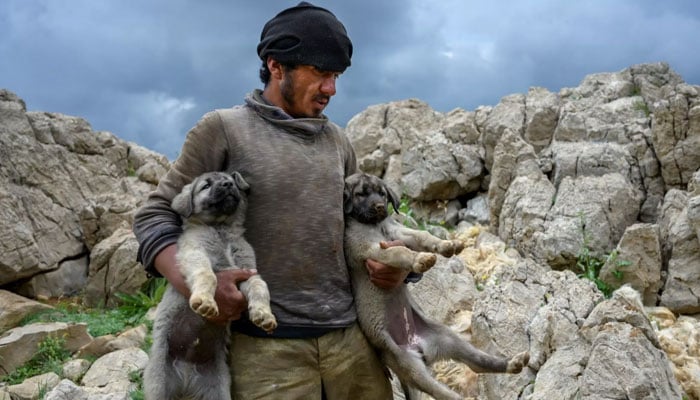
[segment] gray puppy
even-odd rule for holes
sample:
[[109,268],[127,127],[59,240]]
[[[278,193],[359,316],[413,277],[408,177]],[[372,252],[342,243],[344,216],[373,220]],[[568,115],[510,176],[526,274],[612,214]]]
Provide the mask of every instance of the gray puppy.
[[[404,285],[392,290],[383,290],[371,283],[365,264],[366,259],[373,259],[389,265],[420,273],[424,272],[434,265],[437,258],[434,252],[449,257],[463,249],[461,241],[442,240],[426,232],[407,228],[388,215],[388,202],[398,211],[399,199],[381,179],[367,174],[359,173],[348,177],[345,182],[344,209],[346,216],[345,249],[351,274],[359,323],[368,340],[379,350],[382,360],[396,375],[400,380],[407,398],[414,399],[418,397],[416,389],[429,394],[437,400],[463,398],[433,377],[428,366],[439,360],[453,359],[465,363],[476,372],[499,372],[518,373],[529,361],[529,354],[525,351],[509,359],[488,354],[476,348],[449,328],[430,319],[423,314]],[[401,246],[381,248],[380,241],[402,240],[406,247]]]
[[[246,212],[248,184],[239,173],[209,172],[196,178],[173,199],[171,207],[183,217],[183,233],[178,240],[176,258],[191,294],[187,300],[169,284],[157,309],[153,330],[153,343],[148,364],[144,373],[144,392],[147,400],[195,399],[200,400],[230,400],[230,376],[227,360],[229,336],[228,327],[211,323],[206,319],[218,315],[218,308],[214,298],[217,282],[215,272],[231,268],[252,270],[256,267],[254,251],[244,238],[244,220]],[[270,333],[278,325],[270,309],[268,287],[259,275],[255,275],[240,284],[240,290],[248,300],[248,314],[252,322]]]

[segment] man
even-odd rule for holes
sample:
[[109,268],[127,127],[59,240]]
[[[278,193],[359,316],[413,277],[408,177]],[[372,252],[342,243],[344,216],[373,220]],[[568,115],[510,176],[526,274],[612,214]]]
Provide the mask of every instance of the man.
[[[299,5],[282,11],[264,25],[257,51],[263,63],[260,75],[265,87],[246,96],[244,105],[208,113],[189,131],[180,155],[135,219],[134,231],[140,243],[139,259],[151,274],[164,276],[184,295],[190,295],[175,263],[176,241],[181,231],[179,219],[169,206],[170,202],[183,186],[205,171],[239,171],[251,186],[245,236],[255,250],[258,270],[269,286],[273,311],[280,325],[270,336],[253,325],[245,315],[246,301],[235,285],[252,276],[249,271],[227,271],[219,273],[216,299],[221,314],[213,320],[220,323],[232,322],[231,366],[233,399],[391,399],[391,387],[376,354],[358,328],[343,248],[344,218],[342,204],[344,178],[356,171],[356,158],[350,143],[340,129],[322,114],[336,90],[335,81],[351,63],[352,45],[344,27],[330,11],[302,1]],[[369,260],[367,266],[374,284],[390,289],[404,283],[406,272]]]

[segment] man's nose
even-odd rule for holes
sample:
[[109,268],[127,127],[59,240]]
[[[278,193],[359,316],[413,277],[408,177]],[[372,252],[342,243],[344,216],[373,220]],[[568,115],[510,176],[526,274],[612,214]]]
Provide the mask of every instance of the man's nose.
[[322,82],[321,87],[321,91],[324,95],[331,96],[335,95],[336,91],[336,80],[335,76],[331,76],[329,77],[325,77]]

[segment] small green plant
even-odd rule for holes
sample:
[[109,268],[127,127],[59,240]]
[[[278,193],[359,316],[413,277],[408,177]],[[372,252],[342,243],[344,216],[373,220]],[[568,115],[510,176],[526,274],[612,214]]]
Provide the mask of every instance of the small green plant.
[[118,308],[129,325],[135,325],[143,322],[145,314],[152,308],[158,305],[164,294],[168,281],[164,278],[155,278],[148,281],[144,290],[140,291],[133,295],[125,294],[115,294],[121,303]]
[[135,177],[136,175],[136,171],[132,162],[130,161],[132,160],[127,160],[127,168],[126,172],[127,176],[131,177]]
[[646,117],[649,117],[651,113],[649,108],[647,104],[642,100],[638,100],[633,103],[633,106],[634,110],[642,112]]
[[[401,199],[399,207],[396,211],[406,217],[404,220],[404,225],[408,227],[426,231],[432,226],[439,226],[450,230],[454,228],[447,226],[447,221],[444,219],[436,223],[427,222],[416,217],[414,210],[409,206],[410,200],[405,194]],[[447,201],[438,201],[436,204],[438,208],[442,209],[447,213]]]
[[136,370],[129,373],[130,382],[134,383],[137,387],[133,390],[129,394],[131,400],[144,400],[144,394],[142,389],[143,385],[143,376],[141,371]]
[[641,94],[641,88],[637,85],[635,84],[633,87],[632,91],[631,96],[640,96]]
[[9,384],[18,384],[30,377],[50,372],[60,375],[63,363],[70,358],[70,352],[65,349],[65,339],[50,335],[40,342],[39,341],[37,353],[25,364],[3,378],[3,380]]
[[619,268],[630,265],[629,261],[617,260],[618,254],[616,250],[604,257],[597,257],[591,253],[590,244],[590,235],[586,228],[586,223],[584,214],[579,212],[580,227],[583,239],[582,245],[577,256],[577,267],[581,272],[577,277],[587,279],[593,282],[599,290],[603,293],[606,298],[610,298],[615,288],[599,278],[602,267],[607,264],[613,264],[618,267],[611,272],[618,280],[622,279],[623,273]]
[[414,214],[414,211],[410,208],[409,204],[409,200],[407,196],[403,195],[401,199],[398,210],[394,210],[406,216],[413,218]]

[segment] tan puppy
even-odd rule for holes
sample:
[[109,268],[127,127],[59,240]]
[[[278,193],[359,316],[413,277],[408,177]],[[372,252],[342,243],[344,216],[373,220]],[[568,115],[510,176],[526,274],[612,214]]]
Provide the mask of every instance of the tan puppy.
[[[398,198],[379,178],[366,174],[355,174],[345,179],[344,205],[346,217],[345,250],[351,274],[359,323],[368,340],[379,350],[383,361],[397,376],[401,382],[408,400],[417,398],[416,389],[429,394],[437,400],[463,398],[433,377],[428,366],[439,360],[452,359],[463,362],[476,372],[499,372],[518,373],[529,361],[529,355],[526,351],[509,359],[488,354],[476,348],[449,328],[431,320],[420,311],[404,285],[392,290],[383,290],[371,283],[365,264],[365,259],[373,259],[389,265],[420,273],[432,267],[436,261],[436,253],[448,257],[462,250],[463,244],[457,241],[442,240],[424,231],[409,229],[388,216],[388,205],[390,201],[396,211],[399,206]],[[380,241],[402,240],[406,247],[380,248]]]
[[[172,286],[168,287],[158,307],[153,329],[153,343],[148,364],[144,373],[144,392],[147,400],[196,399],[205,400],[230,400],[230,376],[227,360],[229,335],[227,326],[213,324],[206,319],[218,315],[218,308],[214,298],[217,282],[215,272],[231,268],[255,269],[256,265],[253,249],[243,238],[248,185],[239,173],[210,172],[202,175],[186,186],[172,201],[172,208],[183,217],[183,233],[178,240],[176,258],[191,294],[189,300],[180,295]],[[240,290],[247,297],[249,319],[268,333],[278,326],[270,308],[268,287],[258,274],[240,284]]]

